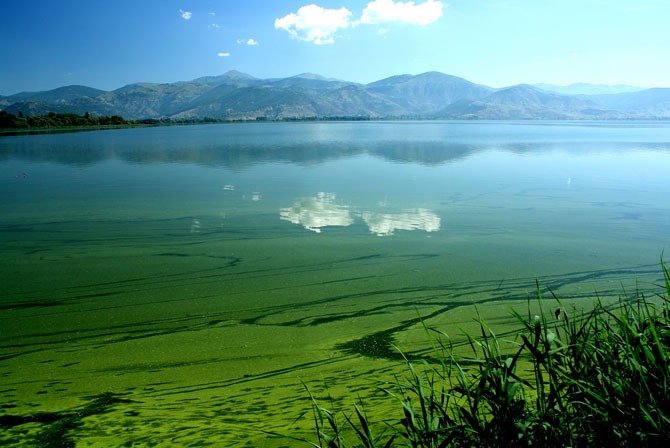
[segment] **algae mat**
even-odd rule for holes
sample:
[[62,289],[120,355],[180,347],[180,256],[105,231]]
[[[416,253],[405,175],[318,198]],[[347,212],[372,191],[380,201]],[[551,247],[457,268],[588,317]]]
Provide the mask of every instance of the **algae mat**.
[[413,359],[425,356],[428,346],[417,316],[451,335],[456,346],[462,341],[458,328],[471,328],[476,310],[502,334],[515,334],[507,305],[524,307],[538,280],[571,304],[589,303],[597,292],[604,297],[652,289],[660,277],[659,256],[670,240],[670,180],[670,129],[665,123],[533,123],[385,122],[381,123],[263,123],[140,129],[0,138],[0,301],[0,441],[5,445],[116,446],[294,446],[295,442],[269,436],[264,430],[309,437],[309,401],[303,382],[322,397],[326,386],[338,406],[349,409],[352,397],[360,397],[384,419],[394,415],[375,386],[404,371],[397,346]]

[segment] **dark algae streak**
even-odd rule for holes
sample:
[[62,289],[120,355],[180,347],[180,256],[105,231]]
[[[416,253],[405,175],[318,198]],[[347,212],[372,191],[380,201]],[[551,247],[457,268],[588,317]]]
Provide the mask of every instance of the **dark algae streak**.
[[[77,446],[71,434],[83,424],[82,420],[91,416],[105,413],[118,404],[132,403],[132,400],[125,398],[121,395],[107,392],[93,397],[87,397],[88,403],[77,408],[56,413],[44,412],[23,416],[7,414],[0,416],[0,428],[10,428],[31,423],[36,423],[40,425],[40,429],[34,437],[33,444],[40,447],[49,448],[68,448]],[[9,444],[13,443],[30,444],[27,440],[4,440]]]

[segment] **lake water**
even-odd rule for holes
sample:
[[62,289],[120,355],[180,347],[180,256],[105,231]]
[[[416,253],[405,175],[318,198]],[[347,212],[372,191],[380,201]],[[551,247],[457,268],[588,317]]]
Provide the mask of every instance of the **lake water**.
[[135,444],[250,446],[292,445],[259,432],[268,429],[295,435],[311,426],[305,383],[319,395],[326,387],[345,410],[358,395],[373,405],[381,398],[373,387],[404,371],[396,347],[419,359],[429,347],[418,317],[449,334],[457,346],[463,340],[458,328],[473,328],[476,309],[494,328],[513,336],[515,326],[507,305],[524,307],[538,280],[544,289],[550,288],[568,305],[588,305],[594,298],[653,291],[661,276],[660,255],[670,244],[670,124],[664,123],[468,122],[346,122],[340,123],[268,123],[146,128],[0,138],[0,417],[0,443],[17,445],[50,437],[79,446]]

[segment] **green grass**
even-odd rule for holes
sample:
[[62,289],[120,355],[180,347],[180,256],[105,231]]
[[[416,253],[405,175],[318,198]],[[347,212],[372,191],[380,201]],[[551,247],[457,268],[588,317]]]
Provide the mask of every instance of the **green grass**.
[[[552,312],[546,313],[539,284],[537,290],[537,305],[529,302],[526,316],[511,310],[521,327],[513,341],[502,340],[479,318],[479,335],[465,334],[470,346],[470,356],[457,356],[450,345],[448,334],[423,326],[433,346],[433,357],[428,361],[413,362],[406,359],[407,375],[382,388],[390,399],[397,402],[397,414],[382,421],[371,421],[360,400],[348,412],[338,413],[334,409],[322,406],[312,394],[315,439],[306,443],[318,448],[377,447],[401,446],[414,447],[643,447],[670,446],[670,271],[661,261],[664,283],[652,298],[638,292],[633,299],[620,297],[618,303],[607,305],[597,298],[589,310],[566,310],[552,292]],[[539,313],[530,312],[539,307]]]

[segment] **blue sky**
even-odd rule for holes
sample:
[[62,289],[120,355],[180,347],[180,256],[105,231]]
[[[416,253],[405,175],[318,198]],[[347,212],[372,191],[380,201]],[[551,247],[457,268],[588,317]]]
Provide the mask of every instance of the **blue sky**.
[[670,87],[670,1],[566,0],[417,0],[413,2],[389,0],[237,1],[230,0],[36,1],[4,2],[0,15],[0,94],[6,95],[24,91],[44,90],[77,83],[110,91],[133,82],[176,82],[236,69],[262,78],[289,76],[305,72],[365,83],[393,75],[436,70],[495,87],[524,83],[546,82],[563,85],[575,82]]

